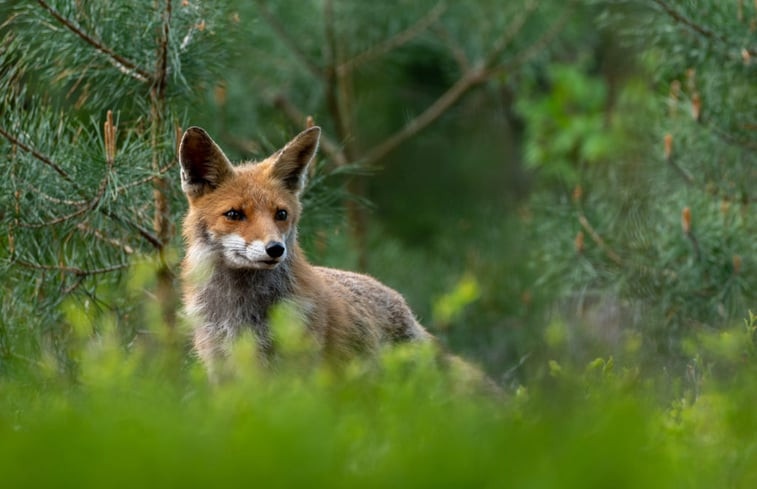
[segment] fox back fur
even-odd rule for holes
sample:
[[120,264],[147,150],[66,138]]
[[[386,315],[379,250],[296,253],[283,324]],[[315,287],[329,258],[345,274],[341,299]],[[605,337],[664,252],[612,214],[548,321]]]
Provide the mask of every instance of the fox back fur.
[[244,330],[252,330],[265,354],[274,348],[267,321],[270,308],[284,300],[294,304],[305,318],[306,325],[326,355],[339,358],[376,350],[382,343],[432,339],[431,335],[418,323],[401,295],[367,275],[310,265],[297,242],[297,226],[302,210],[299,198],[310,163],[317,149],[321,129],[313,127],[299,134],[283,148],[261,162],[249,162],[234,166],[204,130],[193,126],[185,132],[180,145],[181,184],[190,204],[183,231],[187,247],[182,267],[185,308],[194,328],[194,347],[212,373],[215,363],[227,356],[234,339]]

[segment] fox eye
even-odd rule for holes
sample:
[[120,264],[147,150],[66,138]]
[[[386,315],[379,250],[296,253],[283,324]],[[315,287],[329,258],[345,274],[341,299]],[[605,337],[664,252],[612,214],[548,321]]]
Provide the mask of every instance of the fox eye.
[[228,220],[235,221],[239,221],[244,219],[244,215],[243,212],[233,209],[231,209],[223,214]]
[[284,221],[287,219],[288,215],[287,211],[283,209],[280,209],[276,211],[275,216],[275,220],[280,221]]

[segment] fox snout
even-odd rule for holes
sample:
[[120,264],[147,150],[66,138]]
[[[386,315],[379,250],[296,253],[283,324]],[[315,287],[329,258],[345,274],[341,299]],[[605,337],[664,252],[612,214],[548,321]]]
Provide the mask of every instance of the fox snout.
[[276,259],[281,257],[285,253],[286,249],[284,244],[280,242],[276,241],[272,241],[267,244],[265,249],[267,254],[272,258]]
[[255,240],[248,243],[243,237],[236,234],[231,234],[222,237],[223,252],[225,260],[228,264],[236,268],[273,269],[286,258],[286,245],[282,242],[275,240],[270,240],[266,243],[261,240]]

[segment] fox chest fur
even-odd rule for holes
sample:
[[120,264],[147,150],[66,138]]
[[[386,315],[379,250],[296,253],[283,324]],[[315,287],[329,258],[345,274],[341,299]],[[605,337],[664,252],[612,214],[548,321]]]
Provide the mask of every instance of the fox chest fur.
[[354,273],[309,265],[297,243],[297,225],[301,211],[299,197],[308,165],[315,154],[320,133],[319,127],[308,129],[296,137],[282,149],[262,162],[232,166],[221,150],[201,128],[190,128],[183,136],[180,148],[182,187],[189,201],[189,210],[184,222],[184,232],[187,248],[182,267],[185,309],[194,329],[194,348],[208,366],[227,355],[234,339],[244,330],[253,331],[263,351],[271,351],[274,347],[268,325],[270,309],[283,300],[295,305],[301,313],[309,330],[326,353],[341,357],[375,349],[384,342],[423,340],[431,337],[418,323],[402,297],[396,292],[370,277]]

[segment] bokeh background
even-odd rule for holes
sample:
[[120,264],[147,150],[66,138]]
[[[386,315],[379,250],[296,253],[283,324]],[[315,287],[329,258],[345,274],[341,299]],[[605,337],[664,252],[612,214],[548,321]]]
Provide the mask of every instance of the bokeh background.
[[[202,125],[234,161],[265,158],[311,122],[323,127],[323,140],[307,188],[300,236],[311,262],[369,273],[403,293],[421,321],[450,350],[481,366],[510,396],[543,386],[530,410],[554,405],[567,392],[582,391],[597,371],[620,385],[645,385],[644,402],[629,417],[643,424],[664,411],[664,422],[706,444],[708,422],[729,420],[754,398],[754,389],[727,391],[737,404],[697,402],[706,388],[753,366],[757,271],[757,229],[754,208],[757,189],[757,4],[749,1],[617,0],[410,1],[119,1],[0,1],[0,275],[0,374],[23,400],[24,385],[99,385],[85,374],[96,344],[112,353],[108,379],[123,379],[115,365],[174,352],[161,364],[159,378],[180,378],[196,370],[178,294],[185,200],[180,189],[175,147],[184,128]],[[630,435],[616,423],[629,413],[616,406],[607,409],[607,443]],[[747,488],[752,472],[737,472],[749,464],[734,454],[728,473]],[[560,435],[546,431],[520,433],[521,439],[560,445]],[[580,441],[587,418],[574,411],[576,426],[563,443]],[[742,417],[721,441],[746,448],[730,436],[755,424]],[[506,438],[524,413],[512,408],[509,427],[496,432]],[[629,480],[619,452],[617,457],[619,480]],[[282,400],[270,393],[249,403]],[[586,416],[603,416],[600,402]],[[721,476],[713,461],[710,480]],[[163,403],[146,408],[163,414]]]

